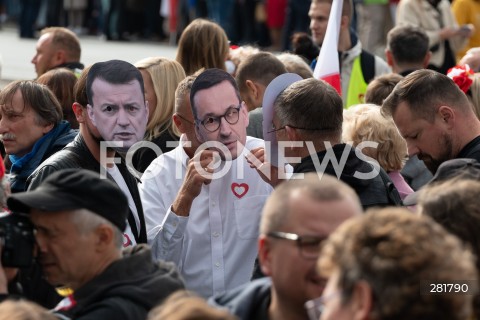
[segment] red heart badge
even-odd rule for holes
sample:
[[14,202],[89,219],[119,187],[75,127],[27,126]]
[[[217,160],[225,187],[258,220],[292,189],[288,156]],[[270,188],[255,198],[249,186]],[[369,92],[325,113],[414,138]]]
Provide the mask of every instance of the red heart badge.
[[231,188],[232,191],[235,196],[240,199],[241,198],[248,192],[249,188],[248,184],[244,183],[239,184],[237,183],[232,183]]

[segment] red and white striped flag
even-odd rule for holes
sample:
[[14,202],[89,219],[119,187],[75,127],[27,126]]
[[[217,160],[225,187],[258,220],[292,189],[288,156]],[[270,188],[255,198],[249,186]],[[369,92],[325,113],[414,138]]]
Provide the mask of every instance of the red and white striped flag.
[[342,95],[341,90],[340,70],[339,66],[338,47],[339,36],[343,4],[343,0],[333,0],[327,26],[326,33],[314,71],[314,77],[325,81],[331,85],[336,89],[340,96]]

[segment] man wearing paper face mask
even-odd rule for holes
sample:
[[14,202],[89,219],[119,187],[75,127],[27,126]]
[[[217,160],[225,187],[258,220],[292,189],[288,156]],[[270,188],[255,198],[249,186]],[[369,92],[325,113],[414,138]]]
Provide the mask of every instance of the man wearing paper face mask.
[[[118,78],[117,64],[122,64],[126,62],[118,61],[103,64],[99,63],[95,64],[90,70],[87,82],[87,95],[89,99],[88,114],[94,126],[98,129],[103,141],[117,141],[123,144],[118,148],[123,151],[127,151],[135,143],[143,139],[144,134],[148,118],[148,104],[145,100],[143,94],[143,81],[140,73],[140,78],[132,76],[136,73],[133,69],[126,73],[124,79]],[[129,75],[132,79],[126,79]]]
[[141,194],[144,207],[149,240],[156,258],[176,262],[185,281],[187,288],[205,297],[228,290],[249,281],[257,251],[255,246],[262,207],[272,188],[262,180],[255,170],[250,168],[244,156],[253,148],[263,146],[263,141],[246,135],[248,120],[247,108],[241,100],[236,83],[232,76],[220,69],[208,69],[196,77],[191,87],[190,96],[192,114],[175,114],[190,127],[185,127],[187,135],[193,133],[201,144],[193,156],[183,140],[179,147],[155,159],[142,176]]
[[[127,228],[124,234],[124,247],[130,246],[147,241],[143,209],[137,185],[138,181],[128,170],[125,159],[116,151],[124,151],[143,138],[148,117],[147,104],[144,99],[143,79],[139,70],[128,62],[117,60],[111,60],[94,64],[82,73],[75,87],[75,102],[72,107],[80,125],[80,132],[73,142],[54,156],[45,161],[29,178],[29,189],[35,189],[49,175],[61,169],[70,168],[82,168],[91,170],[99,174],[103,174],[118,185],[129,199],[129,211]],[[119,148],[101,146],[103,141],[110,143],[119,143]],[[114,159],[118,161],[113,163]]]

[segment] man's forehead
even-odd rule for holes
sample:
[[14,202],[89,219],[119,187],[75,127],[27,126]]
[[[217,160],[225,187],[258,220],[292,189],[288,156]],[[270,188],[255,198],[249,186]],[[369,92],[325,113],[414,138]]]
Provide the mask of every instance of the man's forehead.
[[[144,98],[139,81],[135,79],[130,81],[126,83],[120,84],[111,83],[101,78],[97,78],[92,82],[92,87],[93,99],[105,100],[106,96],[104,95],[107,94],[112,96],[119,95],[126,95],[133,100],[140,98],[143,100]],[[124,90],[128,87],[133,90],[127,92]],[[99,92],[102,94],[94,94]]]
[[45,43],[52,40],[52,33],[46,33],[42,35],[41,35],[38,41],[38,43]]
[[415,119],[408,104],[405,102],[400,102],[397,106],[392,114],[392,120],[393,118],[395,124],[400,131],[400,128],[404,129],[409,127]]
[[130,81],[123,83],[113,83],[106,80],[101,77],[97,77],[93,80],[92,85],[92,90],[93,88],[97,88],[110,87],[117,88],[125,86],[130,86],[134,87],[134,86],[138,87],[138,88],[141,93],[141,88],[140,83],[138,79],[131,79]]
[[331,8],[331,4],[324,2],[320,2],[322,3],[312,3],[309,10],[308,14],[312,17],[321,16],[327,16],[328,18]]
[[209,96],[213,94],[224,93],[230,93],[230,90],[232,95],[236,96],[235,89],[231,82],[227,80],[223,80],[223,81],[211,86],[208,88],[204,88],[197,91],[195,93],[194,99],[196,99],[199,97]]
[[230,107],[238,105],[239,99],[234,88],[231,83],[227,81],[222,82],[209,88],[197,91],[194,97],[195,106],[198,114],[214,113],[219,110],[225,110]]
[[20,89],[18,89],[12,94],[8,94],[10,95],[5,98],[5,103],[1,105],[0,106],[0,110],[3,112],[14,112],[19,113],[28,112],[31,108],[25,101],[23,97],[22,93]]
[[[338,219],[342,220],[355,215],[359,212],[359,208],[351,197],[347,195],[339,197],[334,197],[331,199],[319,199],[305,192],[298,191],[296,194],[292,192],[291,199],[291,203],[292,209],[302,209],[297,211],[300,213],[305,213],[309,216],[313,216],[324,217],[327,221],[327,218],[332,218],[332,221]],[[330,211],[334,208],[338,210],[344,213]]]

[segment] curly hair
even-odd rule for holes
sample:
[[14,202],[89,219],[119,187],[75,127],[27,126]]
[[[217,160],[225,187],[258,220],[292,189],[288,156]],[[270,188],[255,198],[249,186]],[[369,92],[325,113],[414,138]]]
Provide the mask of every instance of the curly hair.
[[371,287],[373,304],[368,319],[396,320],[405,319],[444,320],[468,319],[472,310],[472,295],[448,294],[422,294],[422,288],[430,282],[449,283],[460,280],[471,280],[477,278],[473,254],[462,245],[458,238],[450,234],[441,226],[426,216],[413,215],[408,209],[396,208],[374,209],[361,216],[347,221],[331,234],[323,248],[317,267],[322,275],[328,276],[336,269],[340,274],[337,286],[342,293],[342,304],[344,305],[351,301],[356,284],[363,280]]
[[360,104],[344,111],[343,140],[346,142],[352,142],[355,147],[365,141],[373,141],[378,143],[378,148],[363,148],[362,153],[377,160],[381,167],[387,172],[400,170],[404,167],[405,160],[408,154],[406,142],[400,134],[391,117],[384,117],[381,113],[380,107],[372,104]]
[[[480,228],[480,208],[478,204],[478,196],[480,193],[480,182],[476,180],[480,172],[477,171],[477,175],[461,174],[455,178],[425,186],[420,193],[418,204],[419,212],[432,218],[450,232],[455,235],[471,248],[473,253],[478,257],[480,256],[480,238],[478,232]],[[478,318],[480,315],[480,296],[477,295],[474,302],[475,312]],[[476,269],[480,271],[480,259],[476,258]]]

